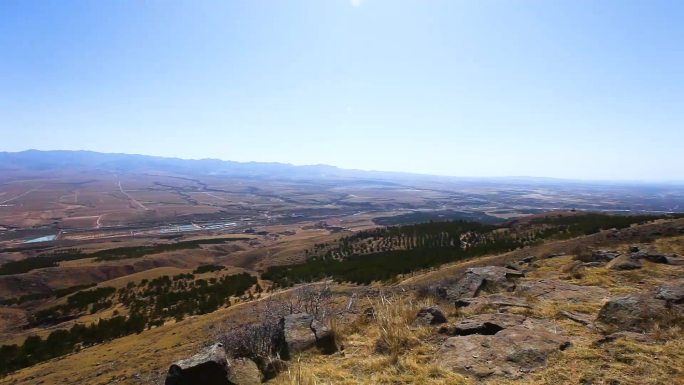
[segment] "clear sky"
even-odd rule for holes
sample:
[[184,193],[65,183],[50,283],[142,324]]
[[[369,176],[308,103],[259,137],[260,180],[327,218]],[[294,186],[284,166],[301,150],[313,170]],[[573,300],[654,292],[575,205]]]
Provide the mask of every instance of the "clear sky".
[[684,1],[581,0],[327,0],[103,1],[5,0],[0,2],[0,150],[49,149],[80,149],[197,158],[209,157],[241,161],[277,161],[298,164],[328,164],[349,168],[428,173],[461,176],[541,176],[590,179],[684,180]]

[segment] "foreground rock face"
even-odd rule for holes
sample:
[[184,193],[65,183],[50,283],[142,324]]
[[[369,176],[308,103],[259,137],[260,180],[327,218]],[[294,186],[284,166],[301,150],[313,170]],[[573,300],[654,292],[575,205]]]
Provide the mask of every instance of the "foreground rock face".
[[292,355],[317,346],[323,353],[328,354],[332,353],[336,351],[336,347],[333,333],[330,329],[315,319],[313,315],[305,313],[298,313],[289,315],[283,318],[281,322],[283,330],[283,337],[284,345],[281,351],[283,358],[287,359]]
[[470,268],[466,270],[465,276],[454,285],[438,289],[438,294],[442,297],[451,300],[456,300],[464,298],[471,298],[476,297],[484,292],[490,293],[494,293],[502,291],[513,291],[516,287],[513,279],[517,277],[521,277],[525,274],[519,271],[498,266],[486,266],[488,267]]
[[502,376],[510,378],[518,378],[530,371],[544,365],[549,354],[564,349],[570,345],[568,339],[551,331],[540,322],[519,316],[513,317],[499,317],[505,315],[497,314],[481,316],[488,317],[498,317],[502,319],[470,319],[460,322],[460,328],[469,327],[471,331],[485,325],[491,321],[502,329],[492,335],[480,334],[470,334],[448,338],[437,352],[438,365],[445,369],[463,374],[481,378],[492,376]]

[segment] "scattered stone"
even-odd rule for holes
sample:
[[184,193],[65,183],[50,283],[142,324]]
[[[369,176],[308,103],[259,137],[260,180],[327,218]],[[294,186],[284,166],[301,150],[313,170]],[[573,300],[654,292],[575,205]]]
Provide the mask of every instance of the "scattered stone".
[[614,327],[622,331],[642,332],[646,332],[652,329],[657,322],[666,321],[669,313],[665,301],[660,300],[647,295],[629,295],[612,298],[606,302],[599,312],[597,320],[603,324]]
[[621,255],[612,260],[606,264],[606,267],[613,270],[630,270],[641,269],[642,265],[639,259],[634,257],[634,255]]
[[561,311],[558,313],[569,319],[576,322],[586,326],[592,325],[592,321],[587,318],[585,316],[578,313],[566,311]]
[[656,289],[656,293],[655,298],[667,301],[669,303],[680,304],[684,304],[684,280],[679,280],[667,285],[664,285]]
[[535,256],[528,256],[524,258],[523,257],[522,262],[529,263],[536,261],[538,258]]
[[639,246],[633,245],[629,247],[629,251],[633,253],[639,252]]
[[647,260],[654,263],[666,264],[668,263],[668,259],[666,255],[652,251],[640,251],[635,253],[631,254],[632,258],[639,258]]
[[617,251],[598,250],[593,252],[591,256],[591,260],[584,262],[609,262],[614,259],[621,255],[621,253]]
[[585,262],[587,263],[582,263],[582,266],[586,268],[590,268],[599,267],[603,265],[603,263],[599,262]]
[[286,316],[281,321],[283,332],[283,337],[284,345],[282,351],[283,358],[287,359],[293,354],[301,352],[314,347],[318,347],[322,353],[327,354],[333,353],[337,350],[333,333],[330,329],[315,319],[313,315],[306,313],[298,313]]
[[593,343],[594,346],[599,346],[608,342],[612,342],[620,338],[626,338],[634,340],[638,342],[645,343],[653,342],[652,341],[651,337],[647,334],[631,332],[627,331],[622,331],[609,334],[598,340]]
[[447,322],[447,318],[439,308],[435,306],[421,308],[414,321],[414,325],[433,325],[442,324]]

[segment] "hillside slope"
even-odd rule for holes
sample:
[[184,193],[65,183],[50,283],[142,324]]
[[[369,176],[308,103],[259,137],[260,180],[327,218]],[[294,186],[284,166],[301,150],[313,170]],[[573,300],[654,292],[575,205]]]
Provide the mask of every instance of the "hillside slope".
[[[680,317],[670,323],[654,324],[644,333],[627,333],[606,338],[614,330],[595,321],[603,305],[612,297],[650,292],[663,285],[676,283],[684,274],[684,266],[643,261],[640,268],[632,270],[617,270],[603,263],[578,267],[575,257],[586,257],[586,247],[614,249],[627,254],[631,245],[638,241],[641,249],[666,254],[684,254],[684,236],[663,236],[666,230],[683,229],[684,219],[632,227],[618,232],[610,231],[570,240],[551,242],[507,254],[487,256],[412,275],[393,285],[350,286],[337,284],[332,287],[331,308],[344,309],[329,320],[341,350],[329,357],[309,351],[290,361],[289,368],[270,382],[277,384],[456,384],[461,383],[560,384],[659,384],[684,382],[684,339]],[[162,384],[166,370],[172,362],[192,355],[238,325],[257,321],[275,301],[285,301],[298,288],[293,288],[201,316],[194,316],[140,333],[83,349],[76,353],[27,368],[0,379],[0,384]],[[456,370],[443,362],[447,340],[461,338],[449,331],[454,324],[493,314],[500,314],[534,320],[569,342],[567,348],[551,350],[541,363],[513,375],[473,365]],[[517,264],[526,274],[515,280],[515,291],[499,293],[509,302],[521,302],[519,306],[500,305],[501,298],[483,295],[467,307],[454,307],[451,300],[434,295],[433,288],[452,285],[472,266],[503,266],[531,255],[538,257],[524,264]],[[414,321],[418,309],[427,305],[438,305],[449,320],[441,334],[438,326],[415,326]],[[366,315],[370,307],[374,316],[369,319]],[[488,334],[473,337],[488,340]]]

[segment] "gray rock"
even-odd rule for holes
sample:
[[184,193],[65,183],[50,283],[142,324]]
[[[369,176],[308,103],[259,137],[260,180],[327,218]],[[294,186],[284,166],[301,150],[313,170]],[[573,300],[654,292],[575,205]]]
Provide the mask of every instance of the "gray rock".
[[414,321],[414,325],[433,325],[442,324],[447,322],[447,318],[439,308],[435,306],[421,308]]
[[664,321],[668,320],[669,313],[665,301],[654,298],[648,295],[629,295],[612,298],[606,302],[599,312],[596,320],[602,324],[616,328],[621,331],[644,332],[650,331],[655,325]]
[[621,255],[621,253],[617,251],[597,250],[592,253],[590,261],[584,261],[587,262],[608,262],[616,258]]
[[559,314],[575,322],[579,323],[583,325],[588,326],[592,324],[592,320],[588,319],[586,315],[583,315],[578,313],[567,311],[560,311]]
[[292,355],[309,349],[315,347],[319,348],[323,353],[328,354],[335,352],[337,350],[333,333],[330,329],[315,319],[313,315],[306,313],[290,314],[281,320],[284,345],[281,350],[283,358],[288,359]]
[[450,300],[457,300],[461,298],[470,298],[475,297],[484,292],[493,293],[501,291],[511,291],[515,289],[515,285],[514,278],[525,276],[522,272],[498,266],[486,266],[488,267],[471,268],[467,269],[463,278],[458,281],[455,285],[438,289],[438,294],[443,297]]
[[534,325],[516,325],[502,330],[493,335],[470,334],[472,335],[451,337],[447,339],[436,353],[437,363],[442,368],[467,375],[480,378],[494,376],[504,376],[510,378],[518,378],[530,371],[544,365],[549,354],[564,349],[569,346],[569,342],[566,338],[543,327]]
[[215,385],[230,385],[228,378],[228,364],[225,352],[222,344],[216,344],[207,348],[190,358],[176,362],[170,366],[164,385],[194,385],[198,384]]
[[684,280],[679,280],[667,285],[664,285],[656,289],[656,293],[655,298],[667,301],[669,303],[680,304],[684,304]]
[[461,336],[465,336],[474,334],[487,335],[493,335],[506,328],[522,324],[527,318],[522,315],[503,313],[495,313],[493,314],[481,314],[461,320],[457,323],[440,328],[439,332],[443,334]]
[[654,263],[668,264],[668,259],[666,255],[652,251],[641,251],[631,254],[631,258],[638,258],[647,260]]
[[261,384],[263,378],[262,374],[254,361],[246,358],[237,358],[228,360],[228,374],[227,378],[230,383],[236,385],[256,385]]
[[572,284],[565,281],[557,280],[541,280],[537,281],[531,281],[519,283],[515,293],[522,296],[530,296],[542,300],[562,302],[581,303],[600,302],[608,297],[609,293],[607,290],[597,286],[585,286]]

